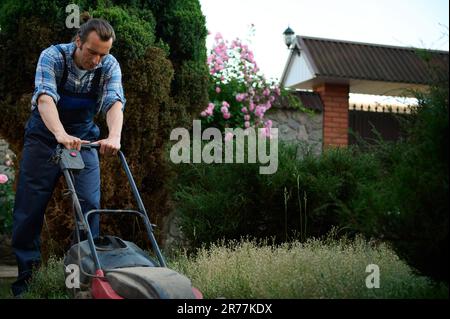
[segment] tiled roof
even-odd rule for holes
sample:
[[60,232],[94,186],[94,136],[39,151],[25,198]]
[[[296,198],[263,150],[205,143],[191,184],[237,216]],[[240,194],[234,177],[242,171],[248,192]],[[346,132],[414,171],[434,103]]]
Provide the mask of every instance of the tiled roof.
[[312,65],[313,70],[316,76],[321,77],[327,77],[353,79],[421,84],[429,84],[431,78],[429,66],[442,72],[448,73],[448,65],[449,55],[447,51],[438,51],[362,43],[337,40],[316,38],[301,36],[297,36],[298,44]]

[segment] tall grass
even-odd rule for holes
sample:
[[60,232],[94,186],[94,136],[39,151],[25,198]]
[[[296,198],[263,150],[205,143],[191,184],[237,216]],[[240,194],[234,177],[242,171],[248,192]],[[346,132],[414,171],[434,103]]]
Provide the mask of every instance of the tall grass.
[[25,299],[68,299],[69,297],[65,285],[65,279],[63,262],[62,258],[50,257],[46,264],[41,266],[39,270],[34,272],[28,291],[21,296]]
[[[353,240],[342,238],[336,241],[329,237],[324,240],[310,239],[305,243],[295,242],[278,245],[271,245],[266,241],[261,242],[245,239],[239,241],[219,242],[207,248],[199,249],[195,257],[181,256],[171,262],[172,266],[182,273],[186,274],[203,293],[206,298],[309,298],[317,299],[328,298],[448,298],[448,286],[435,283],[429,279],[418,275],[385,244],[376,244],[368,242],[359,237]],[[377,264],[380,270],[380,288],[366,288],[366,279],[369,274],[365,268],[370,264]]]
[[[192,280],[193,285],[201,290],[205,298],[273,298],[277,299],[294,298],[310,298],[314,299],[329,298],[341,299],[352,298],[428,298],[437,299],[448,298],[448,286],[432,282],[429,278],[419,276],[386,245],[381,243],[368,242],[358,237],[352,240],[344,238],[337,240],[331,235],[323,240],[311,239],[304,243],[296,241],[280,245],[270,244],[268,240],[258,242],[246,239],[215,243],[209,249],[203,248],[199,249],[196,255],[189,256],[182,252],[168,260],[170,268],[184,274]],[[69,299],[65,286],[62,259],[50,258],[49,262],[35,273],[28,292],[22,297],[33,299]],[[365,268],[370,264],[377,264],[380,270],[380,288],[366,288],[366,279],[368,275]],[[10,297],[1,294],[1,298]]]

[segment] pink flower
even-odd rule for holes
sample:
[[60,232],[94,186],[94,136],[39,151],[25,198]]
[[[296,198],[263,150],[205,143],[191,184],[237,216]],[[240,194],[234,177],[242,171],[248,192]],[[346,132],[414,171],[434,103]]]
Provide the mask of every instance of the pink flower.
[[222,37],[221,33],[217,32],[219,33],[216,33],[215,37],[215,41],[218,41],[224,38]]
[[245,95],[243,94],[237,94],[236,97],[236,101],[240,102],[244,100],[245,99]]
[[[248,45],[238,38],[228,42],[223,37],[219,32],[215,36],[215,43],[207,59],[209,69],[215,82],[212,88],[214,93],[222,95],[227,92],[221,90],[228,82],[237,80],[239,89],[234,95],[229,97],[232,106],[226,101],[217,102],[217,105],[210,105],[199,114],[203,117],[208,116],[208,120],[214,120],[219,127],[222,126],[228,127],[235,124],[233,120],[236,116],[242,118],[241,127],[245,126],[247,130],[253,127],[263,127],[267,129],[262,133],[268,136],[272,123],[266,120],[265,114],[272,106],[277,97],[280,93],[280,88],[273,83],[269,83],[261,73],[255,59],[254,54],[248,46]],[[224,137],[228,139],[232,136],[228,134]],[[232,123],[226,120],[231,119],[233,116]],[[242,113],[239,112],[238,104]],[[213,115],[217,117],[212,119]]]
[[261,119],[263,118],[265,111],[266,113],[266,108],[263,106],[258,105],[255,110],[255,115]]
[[221,112],[224,113],[222,114],[229,113],[228,108],[226,106],[222,106],[221,108]]
[[249,106],[249,110],[252,112],[254,110],[255,106],[255,104],[251,101]]
[[221,56],[223,53],[222,49],[223,50],[222,46],[216,46],[213,51],[219,56]]
[[254,63],[255,61],[254,62],[254,57],[253,52],[249,52],[247,58],[250,63]]
[[229,141],[233,139],[234,134],[231,132],[227,132],[225,135],[225,141]]
[[204,111],[205,115],[206,116],[211,116],[213,113],[215,107],[214,103],[209,103],[208,106],[200,115],[203,116],[202,114]]
[[0,174],[0,184],[6,184],[4,183],[8,182],[8,178],[7,175],[3,174]]
[[271,129],[268,127],[264,127],[266,128],[262,128],[261,131],[261,136],[264,137],[269,137],[270,139],[272,138],[271,133]]

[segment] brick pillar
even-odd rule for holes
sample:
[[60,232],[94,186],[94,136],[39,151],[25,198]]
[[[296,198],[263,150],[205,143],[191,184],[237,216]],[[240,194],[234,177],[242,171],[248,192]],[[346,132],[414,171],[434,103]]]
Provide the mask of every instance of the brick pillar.
[[348,144],[348,132],[349,122],[348,118],[349,98],[349,85],[343,84],[337,84],[323,83],[313,88],[315,92],[319,93],[323,103],[324,108],[323,113],[323,148],[326,148],[330,146],[339,146],[346,147]]

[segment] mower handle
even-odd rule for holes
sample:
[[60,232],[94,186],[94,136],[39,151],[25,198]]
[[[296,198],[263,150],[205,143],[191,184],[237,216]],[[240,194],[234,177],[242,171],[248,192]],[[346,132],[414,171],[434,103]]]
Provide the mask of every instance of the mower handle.
[[100,146],[100,144],[89,143],[87,144],[81,144],[81,148],[84,149],[82,148],[87,149],[92,149],[90,148],[100,149],[101,144]]
[[[146,221],[145,222],[148,234],[149,234],[151,243],[154,250],[162,267],[166,267],[166,264],[164,258],[161,253],[153,233],[153,224],[151,224],[146,210],[136,185],[130,169],[123,153],[119,149],[118,155],[123,168],[127,177],[140,212]],[[87,216],[83,216],[80,204],[77,205],[77,210],[80,217],[85,219],[85,225],[87,225],[88,235],[88,239],[90,247],[94,257],[94,261],[98,269],[101,269],[99,260],[95,250],[95,247],[87,218]],[[73,183],[71,178],[67,169],[62,171],[63,172],[69,185],[69,189],[73,190],[72,195],[74,197],[74,201],[79,203]],[[82,144],[81,147],[83,149],[89,149],[93,148],[97,149],[101,148],[99,144],[87,143],[89,144]]]

